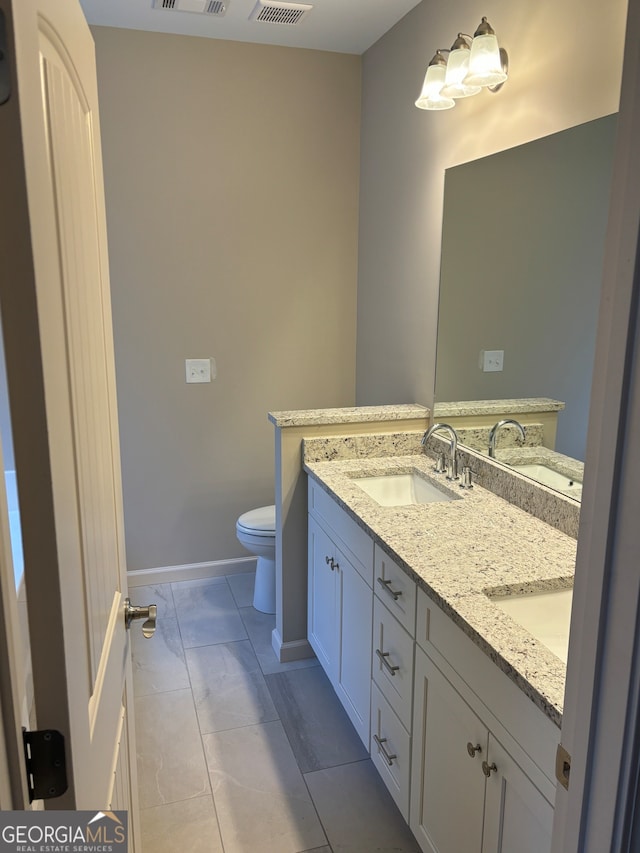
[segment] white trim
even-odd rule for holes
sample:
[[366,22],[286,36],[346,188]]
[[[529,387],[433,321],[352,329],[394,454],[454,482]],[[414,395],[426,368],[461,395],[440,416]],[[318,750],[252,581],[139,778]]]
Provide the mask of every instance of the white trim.
[[127,572],[128,588],[144,586],[151,584],[165,583],[217,577],[241,573],[247,573],[255,570],[257,560],[256,556],[252,556],[214,561],[136,570]]
[[280,663],[284,663],[308,658],[315,657],[315,653],[307,639],[303,639],[285,642],[283,643],[276,627],[272,632],[272,647]]
[[599,318],[585,467],[586,473],[580,523],[561,742],[572,757],[569,789],[557,788],[552,851],[556,853],[597,853],[637,849],[624,835],[631,830],[637,783],[637,742],[640,638],[638,634],[640,583],[637,568],[640,533],[637,522],[640,460],[637,437],[640,420],[640,352],[638,348],[638,302],[640,295],[640,266],[638,262],[640,211],[640,51],[637,35],[640,25],[640,0],[629,0],[621,99],[605,255],[603,287]]

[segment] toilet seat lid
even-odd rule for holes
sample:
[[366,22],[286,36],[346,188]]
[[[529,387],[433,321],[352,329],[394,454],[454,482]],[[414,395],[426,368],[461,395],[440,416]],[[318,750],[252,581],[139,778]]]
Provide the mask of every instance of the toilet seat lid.
[[249,531],[253,530],[268,533],[275,533],[275,505],[270,505],[251,510],[241,515],[237,521],[237,526],[241,527]]

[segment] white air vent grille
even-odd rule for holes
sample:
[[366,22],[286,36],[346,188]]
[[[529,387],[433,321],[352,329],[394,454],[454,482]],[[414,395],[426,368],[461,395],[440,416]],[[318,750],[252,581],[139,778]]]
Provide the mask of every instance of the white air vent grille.
[[227,10],[229,0],[153,0],[152,7],[156,9],[160,9],[170,11],[187,12],[207,15],[210,16],[223,16]]
[[249,20],[278,24],[291,25],[299,24],[306,15],[312,10],[313,6],[304,4],[295,3],[277,2],[277,0],[259,0],[249,17]]

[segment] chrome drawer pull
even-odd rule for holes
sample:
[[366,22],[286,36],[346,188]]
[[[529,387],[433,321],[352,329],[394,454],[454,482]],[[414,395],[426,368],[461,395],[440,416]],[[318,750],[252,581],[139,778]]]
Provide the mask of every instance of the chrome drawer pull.
[[383,745],[383,744],[387,742],[387,738],[380,738],[375,732],[373,736],[375,741],[378,746],[379,750],[383,755],[387,762],[391,766],[396,758],[397,760],[397,755],[395,754],[390,755],[386,750]]
[[496,772],[498,769],[494,761],[490,766],[486,761],[482,761],[482,770],[484,775],[489,778],[492,772]]
[[394,601],[397,601],[400,596],[402,595],[402,591],[394,591],[391,587],[392,580],[385,580],[378,576],[377,581],[386,591],[389,594],[393,597]]
[[395,665],[391,665],[387,659],[391,653],[386,652],[382,652],[380,649],[376,649],[376,653],[378,657],[382,663],[387,669],[390,672],[391,676],[395,676],[396,671],[400,670],[400,666]]
[[337,563],[334,559],[333,557],[326,556],[325,559],[326,564],[329,565],[332,571],[336,568],[338,568],[338,564]]

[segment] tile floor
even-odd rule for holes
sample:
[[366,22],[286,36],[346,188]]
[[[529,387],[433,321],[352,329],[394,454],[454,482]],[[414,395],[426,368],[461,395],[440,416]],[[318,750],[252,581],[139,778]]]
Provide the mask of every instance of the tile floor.
[[136,600],[158,603],[158,628],[152,641],[145,640],[140,632],[133,632],[133,649],[140,803],[144,853],[400,853],[419,853],[419,848],[382,783],[316,659],[279,664],[270,645],[275,619],[252,608],[253,573],[206,580],[157,585],[136,589]]

